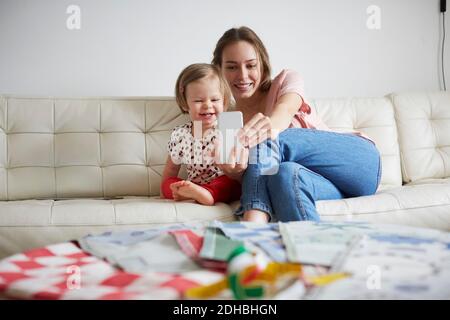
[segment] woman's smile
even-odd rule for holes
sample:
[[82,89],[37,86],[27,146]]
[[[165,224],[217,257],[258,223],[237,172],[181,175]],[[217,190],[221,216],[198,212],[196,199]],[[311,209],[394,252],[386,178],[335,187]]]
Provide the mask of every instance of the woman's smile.
[[242,83],[234,84],[234,87],[240,91],[242,92],[246,92],[252,89],[254,84],[253,82],[248,82],[250,83]]

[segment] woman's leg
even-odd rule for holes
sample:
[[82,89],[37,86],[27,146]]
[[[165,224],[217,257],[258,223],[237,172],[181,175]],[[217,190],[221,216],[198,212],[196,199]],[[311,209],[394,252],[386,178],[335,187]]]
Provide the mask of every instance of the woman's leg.
[[267,175],[263,174],[262,162],[258,163],[257,158],[259,148],[264,147],[261,143],[250,150],[249,159],[249,164],[242,178],[242,186],[241,205],[235,213],[236,215],[246,221],[264,222],[272,219],[272,208],[268,192],[267,191]]
[[295,162],[322,176],[331,182],[347,197],[356,197],[374,194],[378,187],[381,175],[381,160],[379,152],[373,143],[366,139],[353,134],[347,134],[317,130],[295,128],[291,128],[281,132],[278,139],[279,145],[279,152],[281,156],[281,162]]
[[274,220],[283,222],[292,221],[308,220],[321,221],[316,209],[315,202],[321,200],[342,199],[343,195],[337,187],[327,179],[297,163],[293,162],[282,162],[276,175],[267,176],[267,189],[272,204]]
[[[252,210],[258,210],[266,213],[273,218],[273,201],[277,201],[277,208],[283,208],[276,197],[269,197],[273,193],[286,195],[287,199],[295,199],[300,197],[288,182],[283,189],[282,183],[277,183],[280,189],[268,190],[267,185],[267,178],[277,173],[282,162],[294,162],[319,175],[336,187],[343,196],[350,197],[374,194],[379,184],[381,172],[380,155],[373,143],[366,139],[352,134],[344,134],[317,130],[293,128],[284,130],[275,141],[268,140],[251,149],[248,168],[243,176],[241,206],[235,214],[239,215]],[[308,210],[306,216],[313,217],[318,214],[313,210]],[[322,195],[323,190],[317,194],[316,200],[330,197]],[[271,186],[277,185],[276,178],[272,179]],[[309,188],[315,186],[315,182],[309,182]],[[312,204],[314,199],[310,197]],[[279,178],[286,175],[281,174]]]

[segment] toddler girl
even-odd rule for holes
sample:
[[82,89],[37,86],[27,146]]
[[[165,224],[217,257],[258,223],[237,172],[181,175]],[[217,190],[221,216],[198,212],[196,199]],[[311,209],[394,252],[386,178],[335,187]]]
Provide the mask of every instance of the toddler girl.
[[[231,94],[227,82],[222,76],[218,68],[209,64],[192,64],[184,69],[178,77],[175,90],[176,100],[183,113],[188,113],[191,119],[188,123],[175,127],[172,132],[168,147],[169,155],[162,175],[161,190],[161,197],[177,201],[186,200],[194,200],[203,205],[212,205],[217,202],[228,202],[240,199],[241,187],[239,182],[228,177],[215,165],[212,155],[214,148],[214,142],[219,134],[216,128],[218,114],[227,110]],[[177,177],[181,164],[186,164],[188,179],[184,180]]]

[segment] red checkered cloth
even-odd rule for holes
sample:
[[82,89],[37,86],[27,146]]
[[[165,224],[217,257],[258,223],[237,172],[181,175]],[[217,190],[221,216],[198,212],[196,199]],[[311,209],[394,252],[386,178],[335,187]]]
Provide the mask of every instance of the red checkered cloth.
[[203,284],[215,281],[221,274],[215,274],[210,271],[191,272],[180,275],[155,272],[140,274],[135,274],[119,270],[108,263],[83,251],[72,242],[67,242],[27,251],[23,253],[17,254],[0,261],[0,293],[7,298],[20,299],[153,299],[181,299],[185,290]]

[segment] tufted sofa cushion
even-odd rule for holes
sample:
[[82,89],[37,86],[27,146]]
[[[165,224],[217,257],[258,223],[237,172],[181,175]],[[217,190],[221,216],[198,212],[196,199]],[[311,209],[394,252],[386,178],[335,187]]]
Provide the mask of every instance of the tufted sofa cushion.
[[407,183],[418,181],[423,179],[444,178],[450,176],[450,93],[446,92],[437,92],[435,93],[413,93],[393,94],[389,97],[392,99],[395,109],[395,116],[398,128],[402,163],[403,181]]
[[39,199],[59,199],[79,197],[104,198],[111,198],[119,196],[159,196],[159,182],[166,158],[166,144],[173,127],[183,123],[187,120],[186,116],[181,114],[173,99],[158,98],[148,99],[95,99],[60,99],[0,97],[0,200]]

